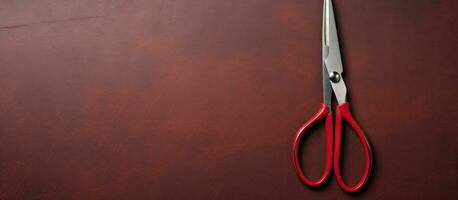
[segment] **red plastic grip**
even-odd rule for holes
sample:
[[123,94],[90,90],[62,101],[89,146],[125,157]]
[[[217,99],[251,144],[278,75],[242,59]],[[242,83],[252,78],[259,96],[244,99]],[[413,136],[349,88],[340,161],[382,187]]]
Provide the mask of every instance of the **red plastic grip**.
[[[329,177],[332,166],[333,133],[332,126],[332,115],[329,110],[329,109],[325,104],[321,104],[319,109],[317,113],[309,120],[301,126],[299,130],[297,131],[292,144],[292,158],[295,170],[301,181],[305,184],[309,186],[316,187],[322,185]],[[326,161],[325,168],[321,176],[318,180],[312,180],[306,177],[302,170],[299,160],[299,147],[301,143],[301,140],[305,132],[312,126],[324,118],[326,118]]]
[[[350,111],[349,104],[345,103],[336,107],[336,113],[335,135],[334,158],[334,170],[337,181],[341,188],[346,192],[350,193],[359,191],[363,187],[367,181],[369,177],[371,169],[372,161],[372,156],[371,149],[369,143],[362,130],[353,117]],[[350,186],[345,183],[342,177],[340,167],[341,146],[342,138],[342,118],[346,121],[356,133],[363,147],[365,158],[365,165],[363,174],[359,181],[354,186]]]

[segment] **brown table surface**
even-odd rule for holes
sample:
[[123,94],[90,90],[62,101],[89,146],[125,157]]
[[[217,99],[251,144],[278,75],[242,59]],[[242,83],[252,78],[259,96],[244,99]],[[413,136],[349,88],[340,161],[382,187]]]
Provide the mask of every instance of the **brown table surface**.
[[[371,140],[375,155],[374,174],[365,190],[357,195],[347,195],[341,191],[332,176],[326,187],[316,190],[305,187],[296,177],[290,158],[290,144],[295,131],[301,123],[315,113],[321,100],[321,32],[322,0],[80,0],[44,1],[0,0],[0,199],[280,199],[456,199],[458,195],[457,174],[458,117],[457,94],[458,1],[446,0],[357,0],[335,1],[345,68],[344,76],[350,92],[353,113]],[[311,177],[318,177],[324,164],[324,135],[321,128],[307,138],[304,148],[304,168]],[[343,166],[345,179],[352,183],[360,176],[363,165],[362,151],[353,132],[346,130]]]

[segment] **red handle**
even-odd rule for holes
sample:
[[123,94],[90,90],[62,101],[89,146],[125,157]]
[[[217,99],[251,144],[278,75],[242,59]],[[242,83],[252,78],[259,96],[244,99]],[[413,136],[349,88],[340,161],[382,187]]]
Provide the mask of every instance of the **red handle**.
[[[353,117],[350,111],[348,102],[343,104],[336,107],[336,125],[335,136],[334,159],[334,170],[337,181],[340,186],[344,191],[349,192],[356,192],[360,190],[368,180],[370,174],[372,162],[372,158],[371,149],[368,141],[364,134],[363,130],[359,126]],[[365,165],[364,172],[362,176],[356,185],[352,186],[347,185],[344,181],[341,174],[340,165],[341,148],[342,134],[342,117],[352,128],[356,133],[359,139],[363,146],[363,150],[365,155]]]
[[[302,125],[298,131],[297,131],[292,144],[292,158],[295,170],[301,181],[307,185],[314,187],[322,185],[329,177],[332,166],[333,131],[332,128],[332,115],[329,111],[329,108],[325,104],[321,104],[319,109],[317,113],[308,121]],[[299,147],[304,133],[312,126],[326,117],[326,161],[325,168],[322,175],[319,179],[315,181],[311,180],[305,176],[301,168],[299,161]]]

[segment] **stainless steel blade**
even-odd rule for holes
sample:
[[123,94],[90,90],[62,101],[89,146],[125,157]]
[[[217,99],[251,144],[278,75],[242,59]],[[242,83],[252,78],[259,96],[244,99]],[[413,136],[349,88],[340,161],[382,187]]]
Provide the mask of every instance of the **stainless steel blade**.
[[326,66],[329,72],[338,72],[340,75],[343,71],[341,57],[339,42],[334,13],[333,8],[332,0],[325,0],[325,11],[324,9],[325,15],[324,19],[325,27],[325,44],[328,48],[328,54],[326,58],[325,57]]
[[334,12],[333,7],[332,0],[324,0],[323,23],[323,58],[323,62],[328,74],[328,82],[330,82],[338,103],[340,105],[346,102],[346,95],[347,91],[342,75],[343,69],[340,50],[339,43],[338,35],[336,25]]
[[327,26],[326,21],[327,23],[326,16],[326,6],[327,8],[326,1],[325,2],[323,8],[323,13],[322,34],[322,71],[323,91],[323,103],[330,109],[332,109],[331,105],[332,103],[332,92],[331,83],[329,79],[329,74],[326,68],[325,62],[324,62],[327,56],[328,56],[329,50],[327,43],[327,39],[326,28]]

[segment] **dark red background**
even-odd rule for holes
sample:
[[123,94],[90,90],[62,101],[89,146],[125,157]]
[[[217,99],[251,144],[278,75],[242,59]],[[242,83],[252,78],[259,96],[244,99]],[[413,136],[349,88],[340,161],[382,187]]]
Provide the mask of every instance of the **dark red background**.
[[[300,183],[294,172],[290,158],[290,144],[296,128],[316,111],[321,100],[321,26],[322,0],[105,0],[53,1],[0,0],[0,199],[292,199],[457,199],[457,68],[458,1],[446,0],[335,0],[345,68],[345,79],[349,88],[353,113],[367,133],[375,150],[375,167],[371,181],[365,191],[355,196],[346,195],[337,187],[334,176],[322,190],[313,190]],[[324,164],[324,134],[319,130],[305,141],[304,163],[308,175],[318,177]],[[346,180],[354,183],[363,167],[362,154],[355,136],[347,133],[344,166]]]

